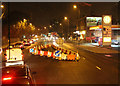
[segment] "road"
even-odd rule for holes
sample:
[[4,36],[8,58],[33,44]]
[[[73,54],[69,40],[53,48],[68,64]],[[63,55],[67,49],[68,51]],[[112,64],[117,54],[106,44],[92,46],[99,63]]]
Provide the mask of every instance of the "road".
[[[76,51],[78,51],[81,57],[82,58],[78,61],[80,62],[70,61],[60,61],[54,60],[51,58],[44,57],[31,55],[28,51],[28,49],[24,49],[24,53],[25,63],[31,68],[31,72],[35,74],[32,74],[33,79],[35,84],[117,84],[118,82],[118,65],[117,54],[112,54],[112,56],[111,58],[107,57],[103,54],[94,53],[83,49],[78,47],[79,46],[72,44],[75,46],[73,47],[71,43],[70,46],[64,46],[65,48],[70,49]],[[40,45],[40,43],[36,44],[39,45]],[[111,59],[112,58],[114,59]]]
[[[80,58],[79,62],[71,61],[61,61],[55,60],[51,58],[32,55],[29,52],[29,47],[23,50],[24,54],[25,63],[30,67],[34,83],[35,84],[117,84],[119,79],[118,74],[119,76],[118,67],[118,54],[113,53],[109,54],[111,56],[104,56],[107,54],[103,53],[95,53],[80,47],[79,46],[72,43],[63,43],[65,44],[61,46],[65,48],[74,51],[78,51],[78,54],[79,52],[81,58]],[[39,42],[33,45],[32,46],[40,45],[42,44],[46,44],[49,42]],[[3,60],[3,66],[4,64],[4,58]]]

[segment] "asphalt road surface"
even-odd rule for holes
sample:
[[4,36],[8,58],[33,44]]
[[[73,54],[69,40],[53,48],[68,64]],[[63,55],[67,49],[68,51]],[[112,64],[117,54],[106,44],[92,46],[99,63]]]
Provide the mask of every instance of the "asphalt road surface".
[[[24,49],[24,53],[25,63],[31,68],[31,72],[35,74],[32,74],[33,79],[35,84],[118,84],[118,79],[119,81],[118,74],[118,59],[116,56],[118,55],[113,55],[112,58],[116,57],[113,59],[109,58],[102,54],[98,54],[88,51],[87,51],[76,46],[72,46],[70,47],[65,47],[67,48],[76,51],[78,51],[81,57],[79,61],[80,62],[70,61],[61,61],[55,60],[51,58],[44,57],[32,55],[28,52],[28,49]],[[36,44],[38,45],[42,44],[40,43]]]

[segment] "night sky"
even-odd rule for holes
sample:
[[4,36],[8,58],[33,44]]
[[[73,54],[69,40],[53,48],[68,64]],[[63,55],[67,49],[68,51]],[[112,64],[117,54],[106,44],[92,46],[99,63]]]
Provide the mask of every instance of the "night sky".
[[[51,2],[33,2],[35,3],[31,2],[21,2],[23,3],[19,2],[15,3],[11,2],[9,5],[9,7],[8,7],[10,12],[15,11],[23,12],[24,13],[30,15],[30,16],[32,20],[31,20],[34,25],[38,27],[41,26],[45,26],[50,24],[50,20],[54,18],[67,16],[75,18],[73,17],[76,16],[75,12],[72,7],[73,4],[75,4],[75,2],[70,3],[60,2],[55,3]],[[86,12],[87,15],[87,11],[88,13],[90,9],[90,14],[95,15],[101,16],[103,14],[114,14],[117,18],[117,14],[116,11],[117,13],[116,3],[102,3],[96,2],[98,3],[90,3],[93,5],[90,7],[81,7],[81,15],[84,12]],[[113,9],[114,11],[114,12],[112,11]]]

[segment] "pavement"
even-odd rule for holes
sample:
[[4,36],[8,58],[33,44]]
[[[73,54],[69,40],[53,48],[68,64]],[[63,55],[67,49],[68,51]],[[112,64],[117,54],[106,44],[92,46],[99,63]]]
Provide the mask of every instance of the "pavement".
[[[76,41],[72,42],[74,41],[70,42],[70,41],[66,43],[73,43],[79,47],[87,50],[95,53],[120,53],[120,49],[119,45],[111,45],[111,47],[107,47],[99,46],[98,43],[79,43]],[[67,44],[66,45],[67,47]],[[71,46],[72,46],[72,45],[71,44]]]

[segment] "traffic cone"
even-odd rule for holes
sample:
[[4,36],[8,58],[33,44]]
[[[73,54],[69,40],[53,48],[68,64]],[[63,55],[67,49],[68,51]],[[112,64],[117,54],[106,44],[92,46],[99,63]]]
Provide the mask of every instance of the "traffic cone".
[[40,55],[40,50],[38,50],[38,55]]
[[53,59],[55,59],[55,52],[53,52]]
[[79,53],[78,55],[78,51],[77,50],[76,56],[76,60],[79,60],[80,58]]
[[39,46],[39,51],[41,48],[39,44]]
[[71,51],[68,53],[71,54]]
[[61,48],[58,49],[61,50]]
[[64,52],[64,49],[62,49],[62,52]]

